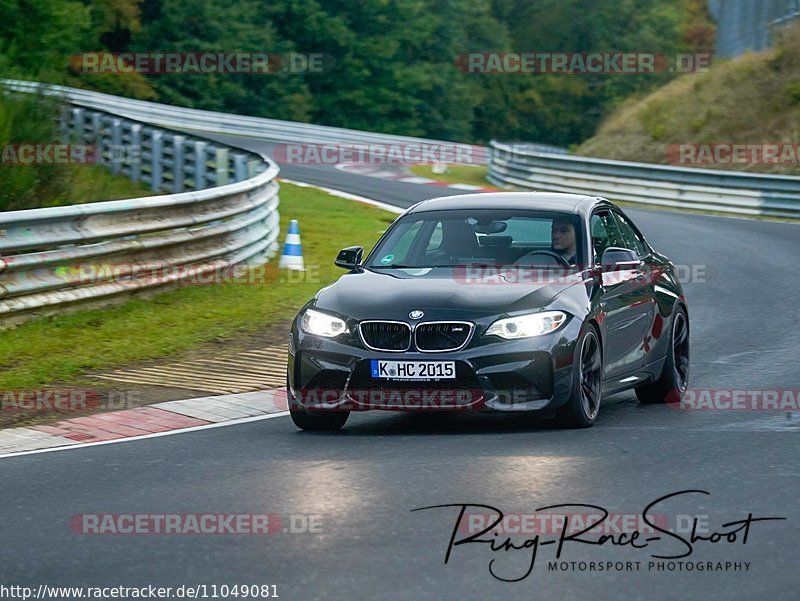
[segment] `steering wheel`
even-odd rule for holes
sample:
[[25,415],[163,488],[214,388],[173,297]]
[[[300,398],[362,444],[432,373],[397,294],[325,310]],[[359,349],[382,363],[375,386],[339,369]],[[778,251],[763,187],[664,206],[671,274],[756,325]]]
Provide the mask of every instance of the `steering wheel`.
[[560,265],[566,268],[571,267],[569,261],[562,255],[554,251],[548,250],[536,250],[528,253],[516,261],[515,260],[515,265],[520,263],[524,259],[527,257],[538,254],[548,256],[555,259]]

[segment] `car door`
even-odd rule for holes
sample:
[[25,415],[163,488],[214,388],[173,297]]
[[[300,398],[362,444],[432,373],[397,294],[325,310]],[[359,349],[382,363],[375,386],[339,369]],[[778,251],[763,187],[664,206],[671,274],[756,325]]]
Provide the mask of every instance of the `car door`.
[[[645,360],[645,342],[653,317],[652,295],[643,269],[633,269],[602,271],[602,297],[599,305],[603,315],[606,336],[604,358],[605,380],[611,380],[624,376],[642,366]],[[599,265],[604,250],[609,247],[631,248],[642,258],[636,247],[624,236],[614,211],[604,208],[593,213],[591,220],[592,244],[595,254],[595,263]]]
[[628,218],[618,210],[612,210],[624,247],[636,252],[638,257],[642,262],[641,269],[634,270],[635,280],[638,285],[637,290],[640,297],[637,306],[642,316],[640,324],[641,346],[639,350],[641,357],[640,365],[646,364],[649,360],[648,355],[653,342],[651,336],[657,312],[657,306],[655,300],[653,272],[652,254],[650,248]]

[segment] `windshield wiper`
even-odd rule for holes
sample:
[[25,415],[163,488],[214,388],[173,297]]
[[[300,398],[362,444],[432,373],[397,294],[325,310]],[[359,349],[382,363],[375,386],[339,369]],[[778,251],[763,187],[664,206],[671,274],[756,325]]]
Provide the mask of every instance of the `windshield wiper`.
[[425,266],[417,266],[397,264],[391,265],[379,265],[371,266],[370,269],[418,269],[429,268]]
[[470,266],[487,267],[496,267],[499,265],[495,262],[463,262],[465,263],[453,264],[437,265],[434,267],[445,268],[450,268]]

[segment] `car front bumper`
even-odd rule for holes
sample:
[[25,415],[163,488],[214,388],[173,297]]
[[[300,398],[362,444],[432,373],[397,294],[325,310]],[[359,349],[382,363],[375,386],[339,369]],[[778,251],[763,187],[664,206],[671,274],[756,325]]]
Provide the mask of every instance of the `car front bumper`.
[[[306,334],[294,323],[289,339],[289,354],[287,374],[288,395],[291,406],[297,409],[366,411],[371,410],[419,411],[442,410],[528,411],[548,413],[565,404],[572,390],[574,349],[581,325],[579,320],[573,319],[558,331],[544,336],[517,340],[473,340],[462,350],[450,352],[390,352],[369,350],[352,339],[343,341]],[[370,361],[375,359],[402,361],[455,361],[457,378],[449,380],[414,381],[380,380],[371,378]]]

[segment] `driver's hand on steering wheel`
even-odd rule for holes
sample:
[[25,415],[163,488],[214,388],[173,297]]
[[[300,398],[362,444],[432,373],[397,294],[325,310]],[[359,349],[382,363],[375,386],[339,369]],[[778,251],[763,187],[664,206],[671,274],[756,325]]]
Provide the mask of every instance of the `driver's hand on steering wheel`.
[[536,266],[545,267],[553,265],[555,266],[568,267],[574,263],[574,256],[571,262],[559,252],[551,249],[541,249],[525,254],[514,262],[514,266]]

